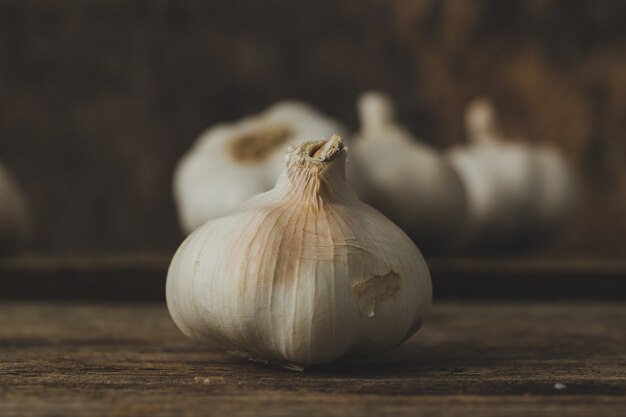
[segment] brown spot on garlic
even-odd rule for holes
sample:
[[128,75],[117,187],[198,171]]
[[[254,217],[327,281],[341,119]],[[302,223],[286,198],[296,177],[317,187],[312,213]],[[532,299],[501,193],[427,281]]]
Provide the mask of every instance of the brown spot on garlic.
[[245,162],[256,162],[264,160],[286,142],[288,141],[293,134],[292,130],[284,126],[268,126],[242,135],[233,140],[230,144],[230,150],[231,154],[235,160]]
[[375,314],[375,308],[377,303],[390,299],[399,291],[401,278],[399,274],[393,271],[383,275],[373,275],[366,279],[358,282],[352,285],[352,290],[356,296],[359,304],[360,313],[372,318]]

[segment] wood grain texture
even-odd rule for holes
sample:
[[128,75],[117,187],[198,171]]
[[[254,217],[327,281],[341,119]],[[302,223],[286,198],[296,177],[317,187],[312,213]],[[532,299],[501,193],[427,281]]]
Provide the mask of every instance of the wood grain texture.
[[[172,323],[163,304],[18,303],[3,303],[0,308],[0,415],[186,415],[228,415],[239,416],[266,415],[406,415],[463,416],[590,415],[619,416],[626,408],[626,305],[603,303],[521,303],[517,304],[437,303],[423,329],[399,349],[377,358],[335,364],[300,373],[271,368],[226,355],[210,352],[183,337]],[[555,382],[567,385],[563,390],[554,389]]]

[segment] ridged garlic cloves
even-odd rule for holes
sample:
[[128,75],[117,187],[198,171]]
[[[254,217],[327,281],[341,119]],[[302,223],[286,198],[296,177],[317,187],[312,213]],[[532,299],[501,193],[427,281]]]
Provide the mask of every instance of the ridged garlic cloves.
[[273,189],[248,201],[226,216],[210,221],[189,236],[175,254],[168,272],[166,293],[169,311],[178,327],[187,335],[204,341],[215,348],[239,354],[252,359],[276,363],[293,368],[329,362],[348,355],[374,354],[392,349],[416,331],[430,308],[432,293],[429,271],[418,249],[402,230],[373,208],[359,201],[345,181],[346,149],[338,135],[329,140],[307,142],[289,150],[285,159],[286,168]]
[[209,220],[222,216],[244,201],[257,194],[270,190],[275,184],[283,168],[282,158],[288,146],[300,143],[309,138],[343,132],[343,127],[337,122],[323,115],[304,103],[293,101],[282,101],[272,106],[260,114],[249,116],[233,123],[219,124],[209,129],[201,135],[192,148],[181,160],[176,169],[174,177],[174,196],[182,229],[188,234]]

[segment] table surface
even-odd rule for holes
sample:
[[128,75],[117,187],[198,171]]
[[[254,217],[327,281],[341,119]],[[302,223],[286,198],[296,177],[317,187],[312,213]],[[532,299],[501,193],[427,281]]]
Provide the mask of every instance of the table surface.
[[626,305],[615,303],[554,302],[437,302],[423,329],[398,349],[380,357],[336,364],[301,373],[265,366],[227,355],[211,352],[181,335],[172,323],[163,304],[152,303],[103,304],[68,302],[1,302],[0,309],[0,415],[227,415],[238,416],[261,415],[457,415],[461,416],[530,415],[624,415],[626,411]]

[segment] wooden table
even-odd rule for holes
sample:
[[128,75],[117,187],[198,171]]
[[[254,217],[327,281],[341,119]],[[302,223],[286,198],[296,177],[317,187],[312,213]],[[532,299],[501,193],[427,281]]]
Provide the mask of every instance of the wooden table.
[[209,352],[183,337],[174,326],[162,302],[122,304],[2,300],[0,306],[0,415],[131,415],[214,416],[293,415],[348,416],[352,415],[509,416],[547,415],[626,416],[626,305],[618,302],[524,301],[436,301],[432,315],[420,332],[400,348],[381,357],[323,367],[303,374],[271,368],[222,354]]

